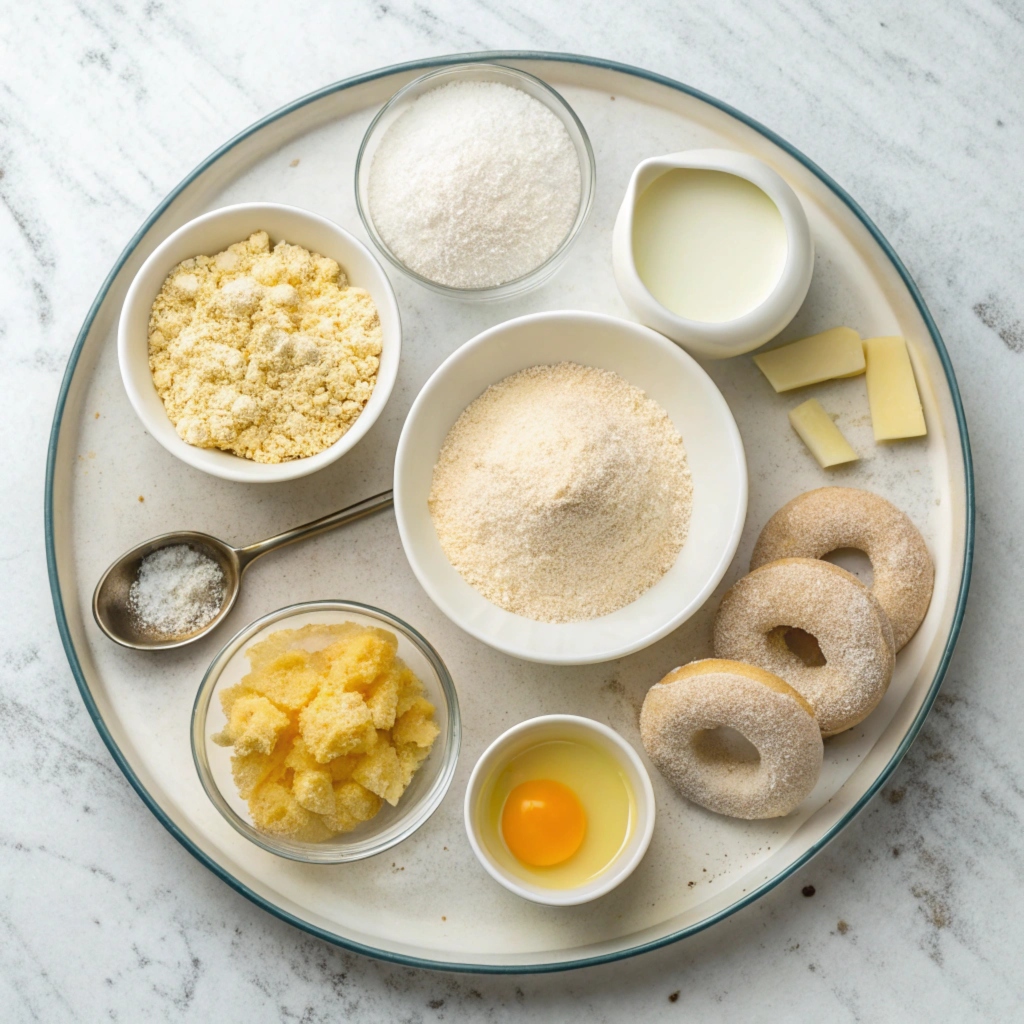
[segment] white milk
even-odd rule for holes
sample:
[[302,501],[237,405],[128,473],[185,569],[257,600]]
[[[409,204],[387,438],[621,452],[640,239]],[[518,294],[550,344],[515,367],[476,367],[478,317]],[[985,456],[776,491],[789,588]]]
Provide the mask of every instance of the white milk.
[[638,198],[634,213],[632,245],[635,265],[643,283],[658,302],[677,315],[693,320],[714,323],[733,320],[761,304],[773,290],[781,275],[787,257],[787,233],[778,207],[762,190],[742,177],[715,170],[673,169],[654,180]]

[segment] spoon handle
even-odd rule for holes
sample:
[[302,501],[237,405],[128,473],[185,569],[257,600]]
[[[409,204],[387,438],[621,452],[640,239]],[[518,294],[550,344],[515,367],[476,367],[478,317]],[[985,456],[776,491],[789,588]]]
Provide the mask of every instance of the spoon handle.
[[393,505],[393,492],[388,490],[379,494],[356,503],[345,508],[263,541],[236,550],[242,572],[255,559],[269,552],[289,544],[306,539],[347,524]]

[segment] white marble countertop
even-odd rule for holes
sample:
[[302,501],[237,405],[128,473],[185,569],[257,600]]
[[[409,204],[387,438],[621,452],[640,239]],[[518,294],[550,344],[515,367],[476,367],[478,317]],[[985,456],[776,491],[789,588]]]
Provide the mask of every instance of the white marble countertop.
[[[506,3],[312,3],[294,6],[257,2],[131,3],[4,3],[0,41],[0,221],[5,271],[0,278],[0,336],[8,397],[0,408],[3,444],[0,562],[5,570],[0,668],[0,1003],[4,1020],[386,1021],[481,1020],[1006,1020],[1024,1014],[1019,955],[1024,937],[1024,759],[1017,726],[1024,702],[1017,677],[1024,654],[1017,558],[1024,486],[1024,451],[1018,438],[1024,380],[1023,234],[1024,9],[1013,0],[937,5],[712,2],[582,6],[578,12],[535,0]],[[43,550],[41,501],[47,436],[61,375],[77,330],[110,265],[148,212],[181,177],[221,142],[274,107],[333,80],[417,56],[493,48],[559,49],[616,59],[673,76],[725,100],[778,131],[846,186],[890,239],[921,287],[954,360],[970,424],[977,477],[978,539],[972,593],[962,637],[935,709],[903,764],[873,803],[815,860],[752,907],[694,938],[629,962],[562,975],[501,978],[425,973],[367,960],[312,939],[254,907],[195,862],[149,814],[112,761],[82,706],[54,625]]]

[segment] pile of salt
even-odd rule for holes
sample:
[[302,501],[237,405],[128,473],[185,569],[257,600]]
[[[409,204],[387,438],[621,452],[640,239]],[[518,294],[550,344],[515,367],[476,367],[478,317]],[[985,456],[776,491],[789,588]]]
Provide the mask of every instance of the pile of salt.
[[143,625],[161,634],[176,635],[193,632],[210,622],[222,606],[225,589],[225,579],[222,569],[215,560],[183,544],[160,548],[142,559],[136,580],[130,585],[128,606]]

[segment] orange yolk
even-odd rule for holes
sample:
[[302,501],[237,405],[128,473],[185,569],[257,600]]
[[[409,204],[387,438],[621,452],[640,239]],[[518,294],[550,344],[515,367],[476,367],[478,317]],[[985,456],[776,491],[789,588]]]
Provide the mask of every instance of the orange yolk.
[[586,815],[576,794],[562,783],[548,779],[537,779],[522,783],[511,790],[502,810],[501,831],[510,852],[522,863],[537,867],[552,866],[566,861],[576,853],[582,843],[586,829]]

